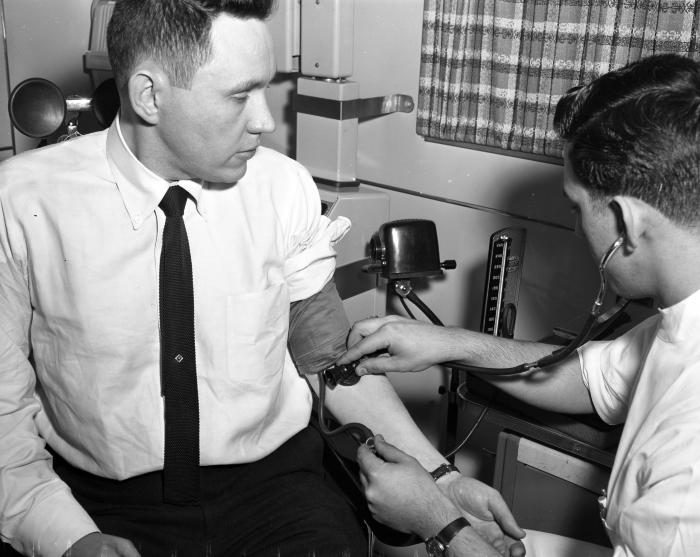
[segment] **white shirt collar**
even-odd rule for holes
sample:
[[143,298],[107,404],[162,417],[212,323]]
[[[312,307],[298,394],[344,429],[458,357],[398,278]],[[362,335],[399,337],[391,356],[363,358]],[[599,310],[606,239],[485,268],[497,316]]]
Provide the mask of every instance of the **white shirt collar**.
[[662,317],[658,333],[659,337],[669,342],[679,342],[684,340],[690,335],[696,335],[700,325],[700,289],[686,298],[671,306],[659,310]]
[[185,189],[195,201],[201,215],[205,216],[199,206],[199,199],[203,189],[201,183],[191,180],[180,180],[176,182],[170,182],[159,176],[141,163],[129,148],[124,138],[120,127],[119,116],[117,116],[107,132],[107,158],[115,178],[126,209],[130,217],[134,229],[140,228],[147,216],[153,213],[170,185],[176,183]]

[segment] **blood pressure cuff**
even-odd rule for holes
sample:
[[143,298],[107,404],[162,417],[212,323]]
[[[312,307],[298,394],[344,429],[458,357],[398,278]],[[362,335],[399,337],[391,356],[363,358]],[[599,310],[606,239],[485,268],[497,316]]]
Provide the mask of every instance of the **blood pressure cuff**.
[[319,292],[306,299],[291,303],[288,343],[289,352],[299,372],[304,375],[318,373],[330,366],[345,352],[347,338],[350,328],[350,324],[332,278]]

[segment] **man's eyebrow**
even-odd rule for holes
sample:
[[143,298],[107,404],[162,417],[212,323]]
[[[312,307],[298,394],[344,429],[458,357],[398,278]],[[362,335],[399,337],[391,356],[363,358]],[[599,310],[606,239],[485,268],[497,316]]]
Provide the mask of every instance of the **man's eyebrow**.
[[230,90],[231,93],[237,93],[247,91],[258,88],[264,88],[268,85],[268,81],[251,79],[236,84],[231,87]]

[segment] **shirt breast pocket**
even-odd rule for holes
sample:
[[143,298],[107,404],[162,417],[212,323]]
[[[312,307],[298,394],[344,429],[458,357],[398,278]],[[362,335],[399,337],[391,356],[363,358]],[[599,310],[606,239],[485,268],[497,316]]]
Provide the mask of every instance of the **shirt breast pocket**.
[[227,322],[227,367],[229,379],[234,382],[260,386],[267,385],[275,379],[281,377],[285,360],[289,315],[289,300],[286,285],[280,284],[271,286],[263,291],[238,295],[228,296],[226,312]]

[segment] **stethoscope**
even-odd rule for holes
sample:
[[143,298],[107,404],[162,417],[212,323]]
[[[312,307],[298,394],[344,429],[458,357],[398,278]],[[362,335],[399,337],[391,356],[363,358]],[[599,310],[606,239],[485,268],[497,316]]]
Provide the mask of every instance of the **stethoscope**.
[[600,286],[586,321],[578,335],[565,346],[556,350],[552,353],[537,360],[506,368],[496,368],[476,366],[450,362],[445,364],[446,366],[475,373],[504,376],[520,374],[535,369],[551,366],[562,361],[590,339],[594,327],[603,325],[619,313],[629,301],[621,297],[614,306],[604,314],[600,314],[607,291],[607,283],[605,271],[607,266],[614,255],[625,242],[624,232],[614,241],[602,257],[598,268],[600,279]]
[[[627,305],[628,300],[620,297],[616,304],[602,315],[600,314],[607,291],[606,269],[611,259],[624,243],[625,237],[624,232],[615,240],[602,257],[598,267],[600,279],[600,286],[586,321],[581,330],[568,344],[535,361],[523,363],[516,366],[504,368],[496,368],[470,365],[457,362],[444,362],[445,367],[481,374],[485,374],[493,376],[506,376],[520,374],[535,369],[551,366],[562,361],[591,338],[594,328],[601,327],[617,315]],[[357,361],[349,364],[332,366],[323,371],[322,375],[325,382],[332,388],[339,384],[348,386],[357,382],[359,378],[355,373],[355,368],[361,361]],[[416,304],[435,325],[444,325],[435,314],[411,291],[409,287],[406,293],[401,294]],[[406,287],[405,281],[395,281],[395,287],[397,291]]]
[[[617,315],[629,301],[621,297],[613,307],[601,315],[602,306],[607,292],[606,268],[614,255],[625,242],[624,232],[615,240],[602,257],[598,268],[600,279],[600,286],[586,321],[578,335],[565,346],[537,360],[506,368],[496,368],[475,366],[454,362],[444,362],[445,367],[481,374],[487,374],[493,376],[510,376],[520,374],[535,369],[548,367],[562,361],[591,338],[593,330],[599,326],[603,326]],[[324,434],[330,436],[345,432],[350,433],[360,443],[371,443],[374,434],[363,424],[353,423],[346,424],[333,430],[329,429],[325,423],[324,411],[325,401],[325,390],[327,386],[332,389],[338,385],[351,386],[361,379],[354,373],[359,361],[348,364],[331,366],[320,373],[319,412],[319,423]],[[413,301],[434,324],[443,325],[441,321],[410,290],[404,295]],[[486,405],[471,430],[458,446],[445,455],[446,458],[453,455],[464,445],[481,421],[489,407]]]

